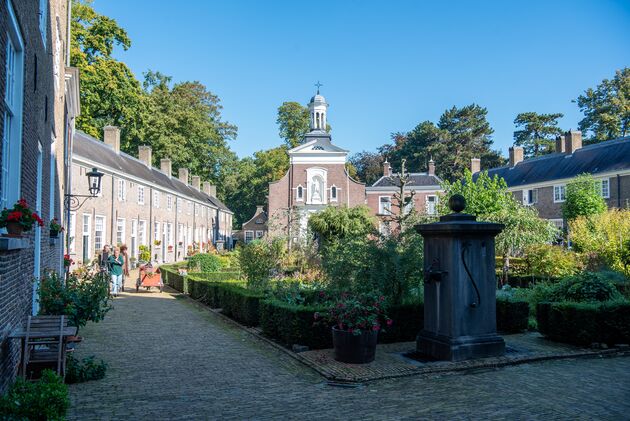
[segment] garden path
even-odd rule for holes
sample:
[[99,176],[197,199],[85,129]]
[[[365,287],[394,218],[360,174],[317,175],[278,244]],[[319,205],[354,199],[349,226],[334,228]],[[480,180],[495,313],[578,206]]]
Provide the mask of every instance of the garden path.
[[372,383],[356,388],[327,386],[323,378],[290,357],[176,293],[144,293],[126,292],[113,301],[114,308],[101,323],[88,325],[80,331],[85,340],[76,352],[78,358],[93,355],[108,362],[109,366],[105,379],[70,386],[71,408],[67,418],[81,420],[114,419],[136,420],[141,419],[257,419],[378,419],[571,419],[630,419],[630,358],[612,358],[551,361],[459,374],[410,377]]

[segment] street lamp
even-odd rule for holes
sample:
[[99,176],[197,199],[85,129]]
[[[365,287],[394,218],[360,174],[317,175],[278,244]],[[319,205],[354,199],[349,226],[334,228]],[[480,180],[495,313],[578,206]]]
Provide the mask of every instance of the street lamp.
[[97,168],[92,168],[92,170],[85,175],[88,177],[88,187],[89,195],[83,195],[65,194],[64,206],[68,210],[75,211],[82,207],[86,200],[92,198],[97,197],[101,190],[101,181],[104,174],[98,171]]

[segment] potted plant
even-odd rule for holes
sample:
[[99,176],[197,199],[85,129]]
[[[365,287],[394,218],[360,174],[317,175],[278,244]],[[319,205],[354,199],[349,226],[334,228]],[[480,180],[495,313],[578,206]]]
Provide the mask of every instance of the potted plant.
[[49,227],[50,233],[50,237],[53,238],[58,238],[59,233],[64,230],[62,226],[61,226],[56,218],[53,218],[50,222]]
[[154,244],[155,246],[159,246],[161,245],[161,241],[159,240],[154,240]]
[[34,224],[37,223],[40,227],[44,227],[44,223],[37,213],[32,211],[24,199],[19,199],[11,209],[4,208],[0,214],[0,228],[6,228],[8,236],[21,236],[23,232],[27,232],[31,230]]
[[169,245],[167,249],[169,253],[174,251],[172,250],[174,249],[172,245]]
[[70,267],[74,262],[70,255],[69,254],[65,254],[64,257],[64,266],[66,269]]
[[[354,296],[344,293],[341,298],[330,305],[326,319],[332,323],[332,334],[335,359],[344,363],[363,364],[374,361],[378,334],[383,325],[391,326],[392,320],[387,318],[385,311],[385,298],[374,293],[360,294]],[[320,319],[320,315],[315,312],[315,318]]]

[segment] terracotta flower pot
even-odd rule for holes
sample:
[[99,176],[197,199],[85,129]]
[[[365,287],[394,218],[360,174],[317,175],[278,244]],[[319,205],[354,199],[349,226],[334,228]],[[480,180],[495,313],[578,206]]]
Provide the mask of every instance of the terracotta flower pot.
[[347,331],[339,329],[335,325],[332,330],[335,360],[346,363],[361,364],[370,363],[375,359],[375,355],[378,333],[378,331],[362,331],[361,335],[356,335]]
[[23,228],[21,224],[17,222],[7,222],[7,226],[6,227],[8,235],[8,236],[17,237],[21,236],[23,232]]

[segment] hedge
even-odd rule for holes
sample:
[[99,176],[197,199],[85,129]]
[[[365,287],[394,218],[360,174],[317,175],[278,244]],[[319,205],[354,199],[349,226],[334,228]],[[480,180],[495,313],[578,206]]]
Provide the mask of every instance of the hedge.
[[497,298],[496,303],[496,314],[497,330],[506,333],[515,333],[523,331],[528,328],[529,308],[528,302],[524,301],[518,301],[502,298]]
[[623,343],[630,344],[630,302],[620,301],[598,303],[578,303],[572,302],[550,303],[540,303],[537,307],[537,320],[539,331],[548,338],[556,341],[582,345],[589,345],[596,342],[611,345]]
[[193,276],[199,279],[210,281],[219,282],[223,281],[240,279],[242,274],[238,271],[219,271],[217,272],[197,272],[189,273],[188,276]]
[[248,326],[258,326],[260,319],[260,302],[265,298],[264,294],[250,290],[242,286],[232,285],[227,284],[220,287],[220,296],[223,315],[224,314],[239,322]]
[[423,327],[424,313],[424,307],[421,301],[416,303],[408,303],[390,307],[387,311],[388,317],[394,321],[391,327],[385,327],[383,331],[379,333],[379,343],[386,343],[414,341],[420,331]]
[[263,300],[260,304],[260,325],[265,335],[277,340],[282,343],[289,346],[294,344],[298,344],[307,346],[311,349],[319,349],[332,347],[332,337],[329,324],[323,323],[315,323],[314,316],[315,311],[322,313],[327,310],[322,307],[294,305],[273,299]]

